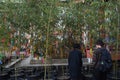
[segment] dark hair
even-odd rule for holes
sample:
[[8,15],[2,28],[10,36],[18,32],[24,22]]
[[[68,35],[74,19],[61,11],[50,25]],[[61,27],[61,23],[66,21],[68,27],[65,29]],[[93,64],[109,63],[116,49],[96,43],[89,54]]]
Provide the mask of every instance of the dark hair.
[[95,49],[94,52],[96,54],[102,54],[102,50],[99,48],[97,49]]
[[102,39],[98,39],[96,42],[96,45],[99,45],[103,47],[104,45],[104,41],[103,43]]
[[74,43],[73,46],[73,48],[80,49],[81,48],[80,44],[76,43]]

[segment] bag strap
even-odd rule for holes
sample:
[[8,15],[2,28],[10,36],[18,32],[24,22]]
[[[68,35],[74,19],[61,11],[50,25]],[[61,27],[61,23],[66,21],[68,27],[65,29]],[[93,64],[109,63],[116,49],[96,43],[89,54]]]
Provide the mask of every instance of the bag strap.
[[101,51],[96,55],[98,55],[97,59],[98,58],[96,62],[96,67],[99,63],[100,61],[101,63],[102,51]]
[[101,61],[102,56],[102,52],[101,50],[98,54],[98,61]]

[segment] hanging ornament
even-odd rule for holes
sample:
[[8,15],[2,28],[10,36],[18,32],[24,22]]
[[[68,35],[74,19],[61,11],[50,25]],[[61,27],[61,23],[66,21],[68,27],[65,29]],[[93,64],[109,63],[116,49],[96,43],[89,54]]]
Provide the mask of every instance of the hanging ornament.
[[2,38],[1,42],[3,43],[7,40],[5,38]]

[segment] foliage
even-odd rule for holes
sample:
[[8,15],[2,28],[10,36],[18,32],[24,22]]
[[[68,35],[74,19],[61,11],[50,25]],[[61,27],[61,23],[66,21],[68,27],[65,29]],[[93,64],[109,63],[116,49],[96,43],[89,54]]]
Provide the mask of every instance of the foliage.
[[[101,28],[105,30],[105,33],[107,33],[112,37],[116,38],[115,35],[119,33],[115,30],[118,29],[119,23],[119,14],[120,10],[119,5],[120,7],[120,2],[117,3],[117,1],[110,0],[109,2],[103,2],[100,0],[87,0],[83,3],[75,3],[74,1],[70,0],[66,2],[62,2],[55,0],[27,0],[21,3],[13,3],[9,1],[4,3],[0,3],[1,17],[0,21],[2,26],[3,24],[6,28],[12,24],[12,28],[13,26],[16,30],[20,29],[21,33],[27,32],[28,33],[32,35],[32,41],[36,42],[35,41],[37,40],[41,41],[43,47],[46,42],[44,41],[49,37],[48,44],[51,44],[52,41],[56,40],[56,37],[52,36],[54,31],[63,32],[63,38],[64,38],[62,42],[63,45],[66,44],[66,39],[65,37],[69,30],[72,29],[72,35],[74,38],[79,37],[76,39],[82,40],[81,36],[83,31],[86,31],[86,29],[83,29],[83,27],[87,26],[87,30],[89,30],[90,36],[87,37],[95,39],[99,36],[100,38]],[[38,37],[34,37],[34,32],[37,36]],[[59,21],[61,21],[60,26],[59,23],[58,25]],[[6,19],[6,22],[4,22],[4,19]],[[39,37],[41,37],[41,39],[39,40]],[[118,11],[116,10],[117,8],[118,10]],[[59,28],[58,26],[59,24]]]

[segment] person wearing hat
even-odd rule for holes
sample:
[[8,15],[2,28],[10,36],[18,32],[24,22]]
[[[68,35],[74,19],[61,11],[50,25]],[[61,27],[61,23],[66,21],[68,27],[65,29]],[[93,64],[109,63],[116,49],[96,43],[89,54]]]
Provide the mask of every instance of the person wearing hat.
[[105,48],[104,43],[101,39],[98,39],[96,42],[96,49],[94,50],[94,54],[93,58],[94,66],[93,76],[93,80],[107,80],[107,76],[112,68],[112,61],[111,56],[108,50]]
[[73,51],[72,49],[69,53],[68,60],[68,66],[70,75],[70,79],[73,80],[82,80],[82,76],[81,72],[82,66],[82,53],[80,48],[81,48],[80,44],[75,43],[73,46]]

